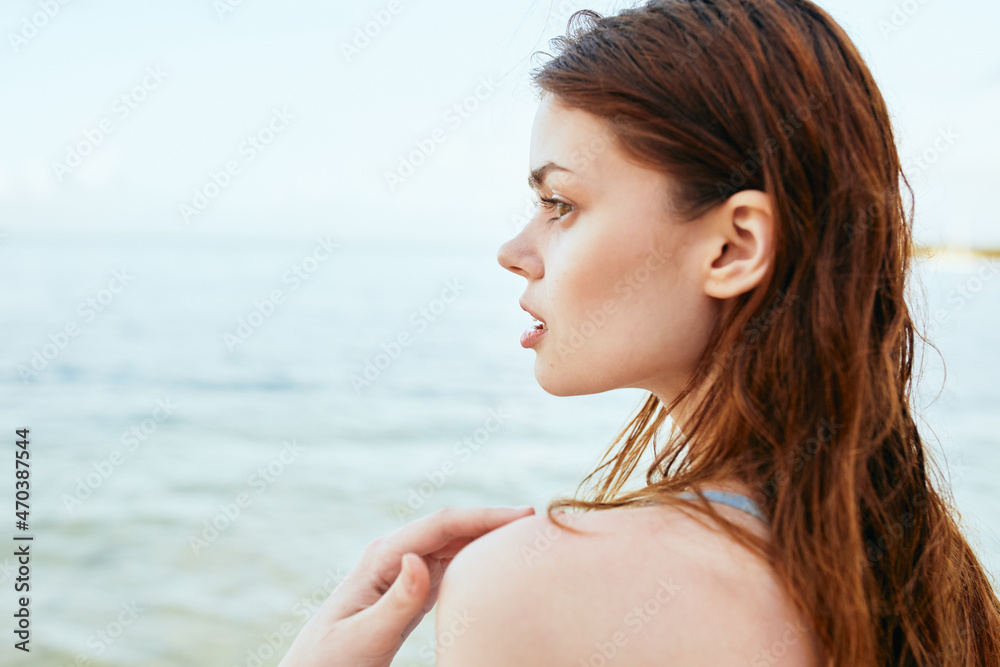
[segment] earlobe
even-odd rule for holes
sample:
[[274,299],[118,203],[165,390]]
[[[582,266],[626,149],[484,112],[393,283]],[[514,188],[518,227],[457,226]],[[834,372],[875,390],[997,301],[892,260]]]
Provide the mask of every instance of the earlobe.
[[744,190],[733,195],[709,214],[710,219],[706,221],[712,240],[710,247],[711,255],[705,278],[705,291],[709,296],[720,299],[728,299],[750,291],[762,281],[771,269],[774,253],[774,217],[770,197],[764,192],[757,190]]

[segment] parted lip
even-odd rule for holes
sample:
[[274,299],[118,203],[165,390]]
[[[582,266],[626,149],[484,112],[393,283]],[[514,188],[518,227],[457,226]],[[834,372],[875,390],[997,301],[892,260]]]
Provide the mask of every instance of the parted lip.
[[520,307],[526,312],[539,321],[544,322],[545,320],[535,312],[530,309],[525,303],[523,299],[519,301]]

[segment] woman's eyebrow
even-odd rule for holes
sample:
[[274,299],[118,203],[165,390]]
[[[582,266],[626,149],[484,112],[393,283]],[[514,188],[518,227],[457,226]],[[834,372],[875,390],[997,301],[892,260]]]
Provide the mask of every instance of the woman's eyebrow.
[[536,191],[541,189],[548,174],[553,171],[561,171],[569,173],[573,173],[572,171],[553,162],[548,162],[538,168],[530,171],[528,178],[529,187]]

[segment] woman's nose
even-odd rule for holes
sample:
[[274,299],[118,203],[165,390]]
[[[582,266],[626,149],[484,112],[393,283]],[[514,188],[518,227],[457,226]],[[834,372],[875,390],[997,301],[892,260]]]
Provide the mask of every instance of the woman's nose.
[[521,233],[501,245],[498,251],[497,258],[500,265],[506,269],[523,277],[536,279],[542,276],[542,264],[541,259],[536,251],[530,247],[524,234]]

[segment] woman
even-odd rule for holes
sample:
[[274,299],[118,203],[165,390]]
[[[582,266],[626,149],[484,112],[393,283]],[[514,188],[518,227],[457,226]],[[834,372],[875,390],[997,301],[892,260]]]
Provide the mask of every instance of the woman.
[[[900,163],[886,106],[855,46],[828,15],[807,0],[656,0],[612,17],[578,11],[554,56],[533,74],[543,94],[531,138],[530,181],[541,198],[541,211],[499,253],[500,264],[528,281],[521,306],[540,321],[520,341],[536,352],[535,378],[552,395],[577,395],[627,387],[647,389],[650,397],[608,451],[589,499],[554,500],[545,516],[530,516],[528,510],[456,509],[416,522],[371,547],[353,578],[302,631],[284,665],[387,665],[409,631],[437,601],[438,667],[465,665],[923,665],[1000,665],[1000,601],[937,488],[909,404],[915,331],[904,296],[911,257],[911,221],[900,193]],[[651,458],[640,489],[624,490],[643,455]]]

